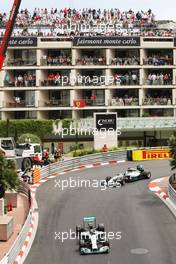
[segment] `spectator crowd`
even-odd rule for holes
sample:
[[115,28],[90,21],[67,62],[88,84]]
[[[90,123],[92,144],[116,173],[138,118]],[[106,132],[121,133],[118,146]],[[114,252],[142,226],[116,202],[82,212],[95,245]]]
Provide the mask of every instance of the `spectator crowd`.
[[36,86],[36,76],[34,74],[30,74],[24,73],[26,74],[19,74],[15,76],[13,77],[15,78],[10,78],[8,74],[6,74],[5,79],[5,85],[7,86],[24,87],[32,87]]
[[[15,26],[18,27],[46,26],[56,27],[62,25],[66,25],[68,26],[72,24],[76,24],[78,25],[83,24],[92,26],[94,24],[105,23],[109,23],[116,24],[121,23],[124,28],[131,28],[141,26],[149,26],[153,25],[154,21],[154,15],[151,9],[147,11],[138,11],[136,14],[131,8],[127,11],[121,11],[117,8],[105,9],[104,10],[98,9],[99,10],[89,8],[77,9],[66,8],[62,9],[53,8],[50,10],[46,8],[35,8],[32,13],[27,9],[21,10],[18,15],[16,21]],[[5,25],[7,24],[8,15],[5,13],[0,15],[0,22]]]
[[55,66],[64,66],[71,65],[72,61],[71,62],[71,57],[69,56],[64,55],[56,56],[49,56],[43,55],[41,59],[41,63],[42,65]]
[[172,103],[172,101],[170,97],[164,96],[159,96],[155,97],[148,95],[144,98],[143,104],[146,105],[171,105]]
[[77,59],[77,64],[80,65],[106,65],[106,58],[104,57],[99,57],[93,56],[87,57],[89,56],[84,56]]
[[171,56],[165,55],[162,56],[158,55],[151,55],[153,56],[149,56],[143,60],[144,65],[152,65],[156,66],[171,65],[173,64],[173,60],[172,60]]
[[135,56],[127,58],[123,58],[117,57],[112,58],[111,63],[111,65],[139,65],[140,63],[140,59]]
[[114,76],[114,84],[117,85],[138,85],[139,83],[139,74],[135,71],[131,71],[133,72],[128,72],[124,74],[122,74],[116,73]]
[[169,73],[164,73],[160,72],[162,73],[150,73],[147,78],[147,84],[150,85],[171,85],[172,83],[172,75]]
[[[68,8],[61,9],[55,8],[50,9],[46,8],[36,8],[32,11],[25,9],[19,11],[15,24],[15,28],[12,36],[63,36],[70,37],[82,35],[91,36],[101,35],[116,36],[156,36],[171,36],[175,33],[171,29],[165,30],[158,30],[154,15],[151,9],[144,11],[143,10],[135,12],[134,10],[130,9],[127,11],[122,11],[117,8],[105,9],[104,10],[87,8],[82,9]],[[0,15],[0,35],[5,34],[3,29],[7,24],[9,14],[3,13],[1,10]]]

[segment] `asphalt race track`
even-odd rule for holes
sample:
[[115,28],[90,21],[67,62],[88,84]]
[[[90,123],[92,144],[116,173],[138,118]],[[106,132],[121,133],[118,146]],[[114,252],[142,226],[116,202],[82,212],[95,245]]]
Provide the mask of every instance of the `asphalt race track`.
[[[150,180],[143,180],[136,182],[127,184],[121,188],[117,188],[102,190],[93,187],[89,188],[79,187],[66,189],[62,191],[56,186],[55,179],[53,179],[40,186],[37,192],[37,200],[39,208],[39,224],[35,240],[27,258],[25,264],[122,264],[176,264],[176,220],[169,210],[157,196],[148,190],[147,186]],[[97,218],[97,223],[104,223],[106,232],[121,232],[122,236],[120,240],[114,239],[110,240],[111,250],[110,254],[98,255],[79,256],[77,240],[66,239],[63,244],[57,236],[55,240],[55,233],[64,232],[75,231],[76,225],[80,223],[80,218],[88,215],[95,215]],[[60,176],[56,179],[69,179],[69,177],[84,179],[105,179],[106,176],[113,175],[117,172],[123,171],[127,168],[136,166],[137,163],[128,162],[120,164],[106,166],[73,172]],[[150,169],[152,173],[152,179],[170,175],[169,161],[156,161],[154,162],[144,162],[145,167]]]

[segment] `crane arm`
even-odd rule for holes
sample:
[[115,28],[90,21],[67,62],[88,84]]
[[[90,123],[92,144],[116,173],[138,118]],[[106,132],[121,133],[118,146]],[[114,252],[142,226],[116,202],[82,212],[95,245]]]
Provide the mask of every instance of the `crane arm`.
[[7,49],[8,45],[13,29],[14,25],[18,12],[21,2],[21,0],[14,0],[14,2],[11,10],[10,15],[6,28],[5,33],[3,37],[1,46],[0,47],[0,71],[2,70],[3,62],[4,62]]

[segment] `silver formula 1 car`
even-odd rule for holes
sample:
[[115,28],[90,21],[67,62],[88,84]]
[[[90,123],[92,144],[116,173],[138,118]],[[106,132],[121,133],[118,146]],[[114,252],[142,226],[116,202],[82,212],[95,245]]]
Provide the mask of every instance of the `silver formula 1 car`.
[[137,168],[128,168],[125,173],[119,173],[113,177],[109,176],[106,177],[105,181],[102,182],[102,185],[106,185],[108,187],[119,187],[124,186],[126,182],[131,182],[143,179],[150,179],[151,177],[151,173],[149,170],[145,170],[143,165],[137,165]]
[[92,254],[104,253],[108,253],[110,252],[110,248],[108,239],[106,237],[105,229],[103,224],[100,224],[96,225],[96,217],[94,216],[90,216],[88,217],[84,217],[83,220],[83,224],[78,226],[76,226],[76,233],[79,240],[79,251],[81,255]]
[[149,170],[145,170],[143,165],[137,165],[137,168],[128,168],[126,172],[124,173],[124,177],[126,182],[131,182],[143,179],[150,179],[151,177],[151,172]]

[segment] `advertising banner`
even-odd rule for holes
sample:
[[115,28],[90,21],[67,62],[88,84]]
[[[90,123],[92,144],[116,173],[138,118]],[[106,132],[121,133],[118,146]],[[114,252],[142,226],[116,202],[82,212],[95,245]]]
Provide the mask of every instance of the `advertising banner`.
[[170,150],[169,148],[167,149],[153,149],[149,150],[151,149],[143,150],[133,150],[132,153],[132,159],[133,161],[137,160],[135,161],[150,160],[156,160],[169,159],[170,157]]
[[117,128],[117,114],[105,113],[103,114],[96,114],[96,121],[95,119],[96,123],[96,129],[98,130],[103,129],[107,130],[109,129],[113,129],[115,131]]
[[80,36],[82,37],[75,37],[73,40],[73,46],[79,47],[80,46],[140,46],[140,37],[126,37],[108,36],[100,36],[90,37],[86,37]]
[[[8,45],[10,47],[37,47],[37,37],[13,37],[15,38],[11,38]],[[0,38],[0,45],[2,41],[2,38]]]

